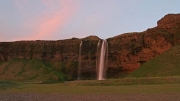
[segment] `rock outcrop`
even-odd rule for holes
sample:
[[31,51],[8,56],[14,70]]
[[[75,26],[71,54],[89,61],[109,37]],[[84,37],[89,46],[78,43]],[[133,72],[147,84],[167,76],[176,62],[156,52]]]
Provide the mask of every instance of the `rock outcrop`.
[[[109,44],[108,65],[107,78],[115,77],[119,77],[131,72],[135,70],[142,64],[166,51],[171,47],[176,44],[180,44],[180,14],[168,14],[158,21],[157,27],[152,28],[142,32],[131,33],[127,33],[123,34],[107,39]],[[82,67],[81,74],[83,79],[92,79],[96,78],[96,53],[97,45],[99,38],[95,36],[90,36],[82,39],[74,38],[65,40],[51,41],[43,41],[39,40],[35,41],[27,41],[5,42],[0,42],[0,61],[4,62],[9,60],[13,58],[22,58],[31,59],[35,58],[49,62],[53,63],[55,69],[60,70],[65,69],[64,73],[65,72],[75,78],[77,77],[78,60],[79,46],[80,42],[83,41],[82,50]]]
[[[180,14],[168,14],[166,15],[161,19],[157,22],[157,27],[165,29],[169,29],[176,28],[180,27]],[[172,32],[171,34],[173,34]]]

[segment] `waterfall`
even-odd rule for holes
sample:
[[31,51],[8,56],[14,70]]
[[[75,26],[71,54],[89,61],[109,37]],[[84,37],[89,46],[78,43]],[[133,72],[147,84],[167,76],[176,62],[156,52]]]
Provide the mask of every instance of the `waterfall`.
[[107,64],[108,60],[107,62],[108,58],[108,44],[106,40],[102,40],[101,48],[100,45],[100,41],[98,42],[97,49],[97,60],[96,61],[97,65],[96,63],[97,68],[97,72],[98,76],[97,79],[100,80],[104,80],[106,75]]
[[79,46],[79,52],[78,65],[78,78],[76,79],[80,80],[81,79],[80,75],[81,77],[81,54],[83,42],[81,41],[80,45]]

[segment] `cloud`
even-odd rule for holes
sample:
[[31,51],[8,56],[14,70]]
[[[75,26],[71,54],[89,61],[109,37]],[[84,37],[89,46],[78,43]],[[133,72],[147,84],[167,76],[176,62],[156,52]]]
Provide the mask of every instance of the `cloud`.
[[[26,19],[25,19],[23,24],[21,25],[25,27],[25,29],[29,29],[30,30],[26,38],[23,39],[28,40],[32,40],[43,39],[47,39],[55,34],[64,28],[70,19],[72,19],[74,14],[76,13],[78,5],[78,4],[77,0],[75,3],[73,0],[53,0],[55,1],[49,0],[40,0],[41,6],[42,4],[46,6],[46,8],[43,12],[39,12],[38,17],[35,17],[33,18],[34,15],[28,14],[23,14],[29,12],[23,8],[26,8],[23,6],[24,4],[28,5],[29,4],[30,6],[30,2],[26,0],[23,3],[22,0],[15,0],[15,3],[18,10],[23,16],[28,15]],[[31,8],[34,10],[37,10],[35,9]],[[31,17],[32,15],[32,19]],[[33,5],[32,6],[33,8]]]

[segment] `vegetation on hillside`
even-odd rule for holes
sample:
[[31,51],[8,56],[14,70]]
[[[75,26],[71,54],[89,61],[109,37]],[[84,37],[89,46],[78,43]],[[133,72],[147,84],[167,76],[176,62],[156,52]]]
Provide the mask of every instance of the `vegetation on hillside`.
[[180,45],[176,45],[174,46],[170,49],[162,54],[149,61],[145,63],[141,66],[135,71],[131,74],[128,76],[135,77],[150,77],[167,76],[180,76]]
[[60,82],[71,79],[70,78],[60,70],[55,69],[51,63],[45,62],[41,60],[35,59],[30,60],[24,59],[12,59],[12,60],[5,62],[0,63],[0,79],[3,80],[17,81],[26,82],[46,83]]

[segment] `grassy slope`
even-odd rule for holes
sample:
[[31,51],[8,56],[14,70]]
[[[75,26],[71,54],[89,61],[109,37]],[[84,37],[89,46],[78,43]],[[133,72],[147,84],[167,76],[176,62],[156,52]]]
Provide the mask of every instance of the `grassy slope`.
[[65,75],[63,73],[59,72],[58,71],[53,69],[53,67],[49,64],[37,59],[30,60],[24,59],[14,59],[9,61],[1,63],[0,64],[0,80],[20,81],[27,82],[47,82],[49,83],[54,82],[61,81],[65,80]]
[[180,76],[180,45],[175,45],[177,46],[174,46],[169,50],[157,57],[145,63],[135,71],[131,74],[128,76],[135,77],[150,77],[167,76]]

